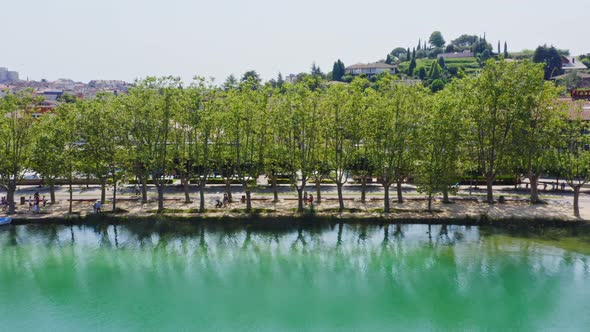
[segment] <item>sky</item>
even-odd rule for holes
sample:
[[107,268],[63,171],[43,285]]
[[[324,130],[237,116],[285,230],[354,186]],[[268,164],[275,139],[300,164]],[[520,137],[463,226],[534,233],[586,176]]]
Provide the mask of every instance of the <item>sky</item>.
[[275,77],[280,72],[284,75],[308,71],[314,61],[325,72],[330,71],[335,60],[340,59],[347,65],[380,60],[395,47],[415,47],[419,38],[427,39],[433,31],[441,31],[447,42],[463,34],[485,35],[495,49],[498,40],[507,41],[509,51],[535,48],[542,43],[570,50],[572,54],[590,53],[590,39],[586,34],[590,1],[561,2],[552,0],[423,0],[419,1],[371,0],[357,1],[335,0],[218,0],[214,1],[180,0],[0,0],[0,66],[19,71],[21,79],[31,80],[68,78],[84,82],[94,79],[114,79],[131,81],[147,76],[175,75],[189,81],[193,76],[214,77],[219,84],[232,73],[238,78],[247,70],[255,70],[266,80]]

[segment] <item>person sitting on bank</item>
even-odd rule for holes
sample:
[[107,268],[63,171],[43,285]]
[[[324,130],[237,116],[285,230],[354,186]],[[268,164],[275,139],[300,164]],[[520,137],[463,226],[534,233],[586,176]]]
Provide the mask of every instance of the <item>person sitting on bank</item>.
[[94,212],[96,213],[100,213],[101,211],[102,204],[100,200],[97,200],[94,205],[93,208],[94,208]]
[[246,196],[244,195],[243,194],[241,198],[241,202],[243,205],[246,201]]
[[223,203],[220,199],[216,199],[216,203],[215,206],[216,208],[220,208],[223,207]]

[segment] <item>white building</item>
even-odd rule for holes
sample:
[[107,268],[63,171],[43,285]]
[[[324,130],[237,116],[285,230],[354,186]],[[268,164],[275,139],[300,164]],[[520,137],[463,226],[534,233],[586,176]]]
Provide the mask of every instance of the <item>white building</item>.
[[386,72],[393,74],[396,72],[397,66],[388,64],[381,62],[375,62],[377,63],[364,64],[360,63],[349,66],[345,68],[345,74],[356,75],[364,74],[368,76],[371,76]]

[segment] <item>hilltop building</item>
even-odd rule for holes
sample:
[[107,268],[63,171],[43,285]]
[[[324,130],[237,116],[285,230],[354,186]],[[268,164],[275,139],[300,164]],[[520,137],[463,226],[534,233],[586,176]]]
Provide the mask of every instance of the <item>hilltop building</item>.
[[464,50],[466,51],[460,52],[442,53],[437,57],[446,59],[453,58],[468,58],[476,56],[474,54],[474,53],[468,50]]
[[345,74],[354,76],[363,74],[370,77],[384,72],[395,74],[397,70],[397,65],[391,65],[381,62],[377,62],[373,63],[365,64],[359,63],[349,66],[345,68]]

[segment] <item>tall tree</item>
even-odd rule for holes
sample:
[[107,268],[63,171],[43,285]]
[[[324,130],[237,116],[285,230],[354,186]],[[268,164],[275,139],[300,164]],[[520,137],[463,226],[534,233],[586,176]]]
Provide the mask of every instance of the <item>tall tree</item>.
[[557,49],[552,46],[548,48],[546,44],[542,46],[538,46],[534,53],[533,57],[533,61],[537,63],[542,63],[545,65],[544,76],[545,79],[548,80],[553,77],[562,74],[562,62],[561,57]]
[[430,45],[434,47],[444,47],[445,43],[446,43],[440,31],[434,31],[430,36],[429,41]]
[[334,63],[332,73],[332,79],[336,81],[341,81],[345,73],[345,68],[343,62],[339,59]]
[[507,48],[507,43],[505,40],[504,47],[504,57],[506,60],[509,56]]
[[480,171],[486,180],[487,190],[487,203],[493,203],[493,185],[499,170],[506,169],[512,146],[514,128],[518,120],[519,111],[512,106],[510,98],[518,83],[517,70],[518,63],[490,60],[485,63],[483,71],[479,76],[466,79],[467,84],[462,90],[468,95],[464,103],[469,112],[469,117],[472,122],[471,131],[474,152],[477,156]]
[[414,141],[415,147],[412,151],[417,152],[416,158],[416,182],[418,191],[428,194],[428,210],[432,212],[432,197],[437,193],[443,193],[445,203],[449,201],[448,193],[452,189],[458,178],[460,165],[459,161],[465,130],[463,114],[456,85],[452,83],[449,88],[430,97],[429,107],[424,108],[421,112],[417,137]]
[[0,187],[7,191],[8,209],[9,214],[15,214],[14,194],[16,190],[17,182],[23,175],[24,170],[28,167],[34,138],[32,113],[40,99],[34,96],[31,91],[26,91],[15,94],[9,94],[0,99],[0,156]]
[[559,153],[559,162],[568,184],[574,190],[573,205],[573,210],[574,214],[577,218],[581,217],[579,209],[579,197],[581,189],[584,185],[590,181],[590,152],[587,147],[590,145],[590,137],[587,133],[590,129],[588,122],[583,120],[581,105],[577,105],[570,115],[570,121],[564,122],[563,128],[560,132],[562,137],[560,141],[562,143]]
[[179,78],[169,77],[158,78],[150,77],[137,82],[125,99],[124,106],[130,117],[129,121],[132,146],[132,154],[137,176],[142,180],[144,201],[148,200],[145,194],[145,182],[149,176],[156,187],[158,194],[158,212],[162,212],[164,208],[164,187],[167,181],[166,176],[172,169],[172,156],[167,145],[171,137],[173,114],[178,111],[180,99],[179,95],[182,85]]
[[560,140],[559,133],[562,112],[560,108],[565,104],[556,101],[561,91],[551,83],[544,81],[543,76],[543,65],[535,64],[525,61],[516,68],[515,75],[520,83],[515,85],[511,97],[511,104],[519,113],[519,120],[516,124],[513,146],[514,154],[513,159],[525,173],[531,183],[531,202],[536,203],[540,201],[537,189],[538,181],[540,177],[554,161],[552,147]]
[[409,148],[416,129],[414,122],[417,116],[417,109],[423,107],[424,95],[424,88],[418,85],[409,86],[396,84],[391,80],[387,83],[382,83],[381,90],[382,96],[377,104],[370,111],[368,118],[373,129],[367,141],[372,155],[375,161],[376,174],[384,190],[384,212],[389,212],[390,207],[389,196],[389,190],[392,184],[397,184],[398,202],[403,202],[401,187],[404,178],[408,176],[412,163],[411,152]]

